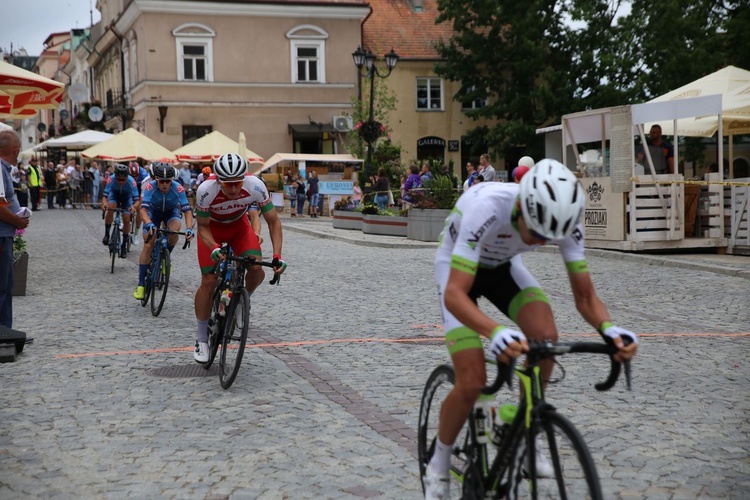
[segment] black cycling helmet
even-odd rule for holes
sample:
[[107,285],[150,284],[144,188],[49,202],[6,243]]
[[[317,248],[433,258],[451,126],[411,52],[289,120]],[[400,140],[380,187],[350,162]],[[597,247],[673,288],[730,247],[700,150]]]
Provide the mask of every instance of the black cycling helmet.
[[129,169],[127,165],[121,164],[119,164],[119,163],[115,165],[114,171],[115,177],[122,178],[127,178],[129,175]]
[[158,180],[174,179],[176,175],[175,169],[170,164],[163,162],[153,162],[152,167],[153,177]]

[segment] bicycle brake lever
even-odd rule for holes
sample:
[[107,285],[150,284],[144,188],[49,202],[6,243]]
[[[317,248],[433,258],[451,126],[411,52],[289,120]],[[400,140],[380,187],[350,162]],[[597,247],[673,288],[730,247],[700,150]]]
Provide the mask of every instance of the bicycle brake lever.
[[280,274],[278,273],[274,273],[274,275],[271,281],[269,281],[269,284],[274,285],[278,285],[280,282]]

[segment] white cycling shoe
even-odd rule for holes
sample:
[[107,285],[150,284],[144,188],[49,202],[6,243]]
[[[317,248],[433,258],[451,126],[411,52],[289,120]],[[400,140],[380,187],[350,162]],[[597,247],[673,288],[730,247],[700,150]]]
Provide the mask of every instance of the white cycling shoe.
[[195,361],[199,363],[207,363],[209,359],[209,350],[207,342],[196,342],[195,346],[194,357]]
[[423,480],[425,496],[425,500],[449,500],[449,495],[450,479],[448,475],[442,475],[434,471],[428,466]]
[[[538,478],[554,478],[554,469],[552,464],[546,455],[543,450],[543,434],[538,434],[535,438],[535,447],[536,473]],[[525,450],[524,444],[522,444],[518,451],[519,455],[524,454]],[[526,472],[526,463],[524,458],[523,470]]]

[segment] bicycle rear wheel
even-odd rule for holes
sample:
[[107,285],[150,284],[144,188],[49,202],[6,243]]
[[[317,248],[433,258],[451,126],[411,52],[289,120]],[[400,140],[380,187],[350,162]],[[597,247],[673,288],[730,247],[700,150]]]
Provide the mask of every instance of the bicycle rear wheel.
[[[418,454],[420,478],[424,489],[424,478],[426,470],[435,449],[438,432],[439,415],[442,403],[455,384],[455,376],[453,368],[448,365],[441,365],[436,368],[429,377],[424,389],[421,402],[418,424]],[[482,482],[478,472],[471,458],[478,447],[472,438],[469,426],[469,418],[458,435],[453,447],[450,470],[450,498],[473,499],[484,498]]]
[[171,260],[169,251],[163,247],[160,251],[159,265],[155,267],[152,277],[152,282],[151,311],[153,316],[157,317],[160,313],[164,304],[169,284]]
[[[553,410],[547,410],[541,414],[538,426],[538,436],[534,443],[541,448],[535,454],[541,453],[549,460],[554,471],[554,477],[546,478],[537,477],[536,486],[536,499],[584,499],[599,500],[603,498],[599,479],[594,462],[582,436],[569,420]],[[510,472],[512,477],[507,484],[511,485],[508,498],[533,498],[530,486],[526,453],[522,452],[517,455],[517,462]]]
[[222,388],[227,389],[231,386],[237,375],[243,356],[248,333],[250,305],[249,294],[242,286],[239,290],[235,290],[231,300],[223,335],[222,348],[219,365],[219,377]]
[[153,261],[151,261],[147,272],[144,284],[144,297],[140,301],[142,307],[146,307],[148,305],[152,290],[152,280],[153,272],[155,267]]

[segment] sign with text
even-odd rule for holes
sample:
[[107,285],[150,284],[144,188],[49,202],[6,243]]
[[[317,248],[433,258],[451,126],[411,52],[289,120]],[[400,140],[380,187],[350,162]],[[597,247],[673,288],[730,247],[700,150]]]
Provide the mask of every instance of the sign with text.
[[625,194],[613,192],[611,177],[588,177],[579,179],[585,192],[586,203],[583,220],[585,239],[598,240],[621,241],[625,240],[624,225],[625,212],[624,207]]
[[458,152],[459,150],[459,141],[457,140],[449,140],[448,143],[448,151],[451,152]]
[[631,111],[630,106],[621,106],[612,108],[610,116],[610,144],[609,167],[612,189],[618,193],[622,193],[630,191],[631,185],[630,178],[632,173],[634,161],[633,130]]
[[353,181],[321,181],[319,184],[319,193],[327,195],[353,195]]

